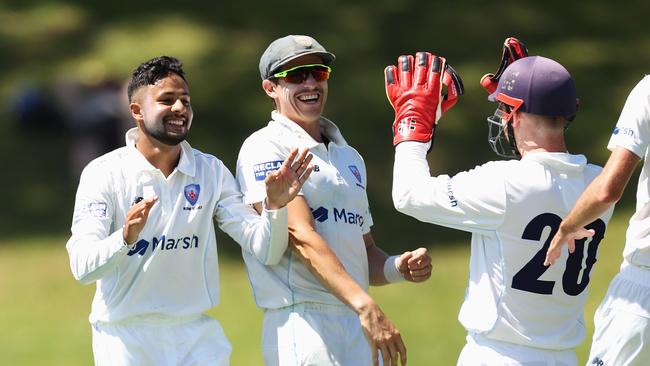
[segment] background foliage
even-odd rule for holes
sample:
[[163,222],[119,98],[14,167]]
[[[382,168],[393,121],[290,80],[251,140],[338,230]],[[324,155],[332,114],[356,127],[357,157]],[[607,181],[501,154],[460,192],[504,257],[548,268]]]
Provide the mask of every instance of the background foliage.
[[[401,54],[425,50],[445,56],[465,80],[466,96],[443,119],[430,160],[434,173],[456,173],[496,157],[487,146],[485,117],[495,109],[477,83],[482,74],[496,70],[504,38],[513,35],[526,42],[532,54],[540,54],[559,60],[574,76],[581,101],[578,118],[568,131],[569,150],[586,153],[590,160],[603,165],[608,154],[604,146],[629,90],[648,70],[650,63],[650,32],[646,31],[650,1],[513,1],[378,0],[374,1],[287,2],[242,0],[234,2],[189,1],[177,3],[142,0],[137,2],[25,0],[0,2],[0,48],[5,56],[0,59],[0,113],[4,127],[0,131],[0,161],[7,177],[0,181],[0,189],[5,192],[4,209],[0,211],[0,234],[7,238],[25,234],[68,234],[78,171],[70,167],[75,132],[84,127],[61,118],[46,118],[31,124],[19,123],[17,111],[26,91],[39,91],[54,109],[62,109],[61,90],[54,87],[68,80],[90,87],[108,79],[123,82],[138,63],[161,54],[175,55],[185,62],[196,116],[190,138],[192,146],[217,155],[233,170],[239,145],[248,134],[266,124],[272,105],[262,93],[257,65],[261,53],[273,39],[288,34],[311,34],[336,55],[326,115],[338,123],[349,142],[365,157],[369,173],[369,194],[373,211],[375,236],[384,247],[395,248],[428,238],[461,239],[465,235],[432,225],[424,225],[394,211],[390,198],[392,162],[391,131],[392,111],[385,98],[382,70]],[[89,104],[82,96],[69,102],[68,110],[78,111]],[[115,102],[115,110],[124,107]]]
[[[552,57],[567,67],[576,81],[581,103],[578,117],[566,134],[570,151],[586,153],[590,160],[603,165],[607,157],[606,142],[629,90],[648,71],[650,63],[650,34],[647,22],[650,6],[648,0],[604,1],[359,0],[318,2],[268,1],[195,1],[171,2],[144,0],[133,2],[85,0],[0,0],[0,146],[0,164],[3,168],[0,190],[4,192],[0,214],[0,335],[0,365],[73,365],[90,364],[90,330],[86,321],[93,289],[77,285],[69,274],[64,246],[71,220],[73,200],[79,173],[74,165],[80,132],[87,129],[84,118],[70,118],[93,106],[86,92],[109,79],[121,84],[139,62],[165,53],[183,59],[191,87],[195,118],[190,140],[194,147],[215,154],[233,170],[238,149],[245,137],[266,123],[272,105],[262,94],[257,66],[260,54],[273,39],[289,34],[311,34],[336,55],[326,115],[339,124],[348,141],[364,155],[369,173],[368,191],[373,209],[375,239],[391,252],[421,244],[433,248],[437,273],[423,286],[398,285],[372,291],[401,328],[411,349],[410,365],[453,364],[465,334],[456,319],[466,280],[467,245],[468,235],[419,222],[395,212],[390,201],[392,161],[391,131],[392,112],[385,98],[382,69],[402,54],[425,50],[445,56],[465,80],[466,95],[442,121],[430,159],[433,172],[454,174],[496,157],[487,146],[485,117],[495,110],[478,84],[480,76],[496,69],[504,38],[515,35],[528,44],[531,53]],[[220,253],[229,252],[233,260],[221,255],[225,303],[211,313],[221,320],[235,347],[233,365],[253,365],[259,362],[258,342],[260,313],[254,309],[236,246],[221,234]],[[585,315],[590,328],[592,314],[620,260],[621,240],[627,216],[618,209],[617,228],[610,227],[592,284],[592,295]],[[631,205],[634,190],[629,188],[620,206]],[[61,87],[72,83],[82,87],[74,95]],[[120,102],[106,99],[111,110],[122,110]],[[34,114],[25,118],[29,106]],[[584,361],[586,343],[580,351]]]

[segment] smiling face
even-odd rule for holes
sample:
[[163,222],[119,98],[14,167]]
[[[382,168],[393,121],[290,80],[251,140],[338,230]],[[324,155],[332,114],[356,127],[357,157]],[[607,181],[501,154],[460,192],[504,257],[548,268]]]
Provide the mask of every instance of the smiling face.
[[[310,124],[318,121],[323,113],[327,97],[328,89],[327,79],[320,82],[316,81],[312,75],[309,75],[301,84],[293,84],[281,78],[277,79],[263,81],[263,87],[269,97],[273,98],[278,112],[293,121],[299,124]],[[286,63],[279,71],[287,70],[297,66],[323,63],[320,57],[313,55],[306,55]]]
[[183,78],[171,72],[169,75],[157,81],[152,85],[147,85],[138,89],[134,94],[131,106],[132,115],[143,134],[166,145],[174,146],[185,140],[191,126],[193,114],[190,102],[189,87]]

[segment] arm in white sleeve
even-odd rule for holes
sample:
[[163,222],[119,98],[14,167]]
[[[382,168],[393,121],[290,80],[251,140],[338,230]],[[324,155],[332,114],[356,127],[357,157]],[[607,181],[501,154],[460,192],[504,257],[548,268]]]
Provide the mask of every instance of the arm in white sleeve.
[[100,279],[107,273],[115,269],[126,256],[129,248],[124,245],[121,228],[113,233],[109,232],[113,226],[114,207],[109,189],[109,184],[106,177],[100,170],[90,166],[82,173],[77,193],[71,230],[72,234],[66,245],[69,256],[71,270],[74,278],[83,284],[88,284]]
[[483,232],[492,230],[502,223],[506,202],[505,189],[502,178],[497,171],[491,171],[490,167],[485,165],[466,172],[460,173],[453,177],[446,175],[431,177],[426,157],[429,144],[407,141],[399,144],[396,148],[393,176],[393,186],[392,195],[395,208],[399,211],[422,221],[471,232]]
[[264,209],[260,215],[250,206],[243,203],[242,197],[237,183],[232,175],[223,165],[221,169],[222,183],[219,201],[216,208],[215,217],[220,228],[229,235],[246,251],[251,253],[262,263],[266,265],[274,265],[279,263],[288,246],[287,211],[286,207],[276,210],[270,210]]

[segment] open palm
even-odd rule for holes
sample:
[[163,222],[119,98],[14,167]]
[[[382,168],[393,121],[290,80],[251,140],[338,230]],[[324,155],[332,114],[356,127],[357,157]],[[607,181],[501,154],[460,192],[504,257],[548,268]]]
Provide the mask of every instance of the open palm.
[[267,176],[265,180],[267,199],[267,207],[270,209],[277,209],[283,207],[292,200],[299,193],[301,188],[312,172],[313,167],[309,164],[314,155],[308,153],[309,149],[304,149],[298,156],[298,148],[292,150],[279,169],[272,172]]

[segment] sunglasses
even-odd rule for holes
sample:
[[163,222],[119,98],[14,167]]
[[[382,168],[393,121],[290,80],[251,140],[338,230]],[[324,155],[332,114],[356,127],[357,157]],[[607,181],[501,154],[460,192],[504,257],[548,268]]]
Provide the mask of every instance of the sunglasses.
[[317,82],[327,81],[332,70],[332,69],[326,65],[320,64],[310,64],[306,65],[301,65],[273,74],[272,78],[282,79],[287,82],[293,84],[301,84],[307,80],[310,74]]

